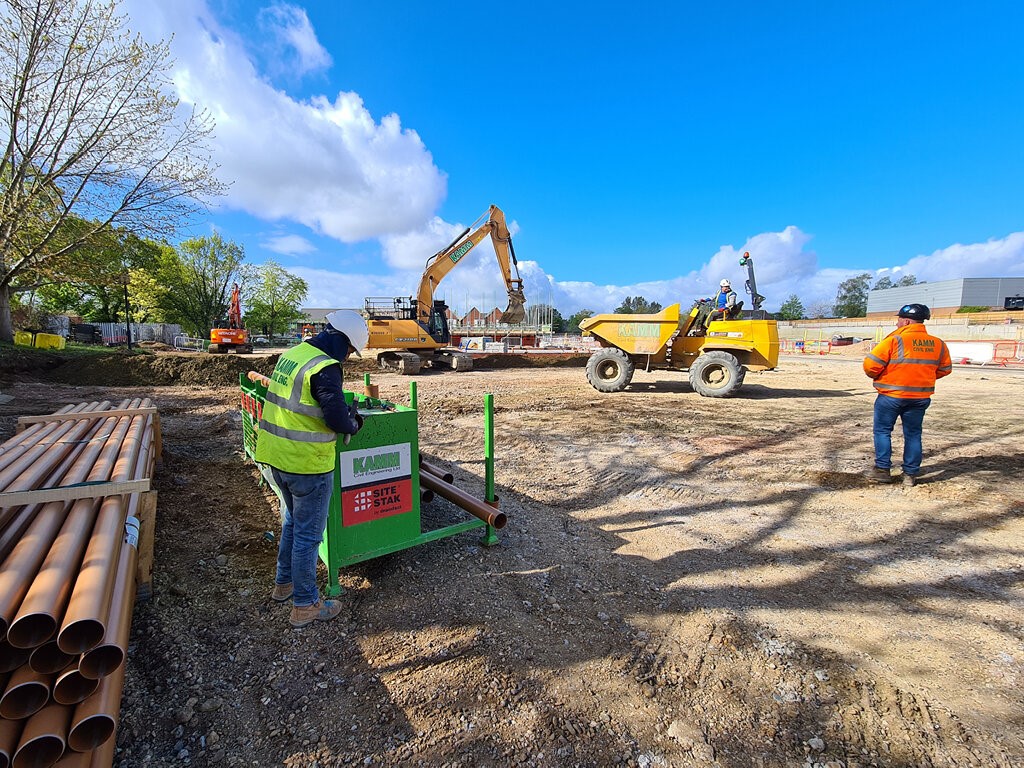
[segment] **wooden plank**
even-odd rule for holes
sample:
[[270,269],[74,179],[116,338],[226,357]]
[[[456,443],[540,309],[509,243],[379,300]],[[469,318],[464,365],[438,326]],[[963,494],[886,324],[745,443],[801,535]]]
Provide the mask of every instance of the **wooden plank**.
[[54,488],[0,493],[0,508],[58,501],[73,501],[79,499],[112,496],[149,491],[151,487],[151,479],[145,478],[138,480],[129,481],[88,483]]
[[141,495],[137,512],[139,521],[138,555],[136,573],[136,600],[149,600],[153,595],[152,578],[154,559],[155,535],[157,507],[157,491],[151,491]]
[[158,411],[154,411],[153,421],[154,435],[154,453],[156,462],[160,462],[162,459],[162,436],[160,415]]
[[153,406],[84,412],[20,417],[17,422],[16,432],[22,432],[28,425],[42,422],[46,423],[72,420],[95,419],[103,419],[114,416],[149,414],[158,414],[157,408]]

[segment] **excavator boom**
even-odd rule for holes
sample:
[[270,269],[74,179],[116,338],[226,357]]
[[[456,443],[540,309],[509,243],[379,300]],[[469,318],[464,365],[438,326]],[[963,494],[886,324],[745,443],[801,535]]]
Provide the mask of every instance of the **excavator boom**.
[[502,322],[511,324],[522,323],[525,319],[525,298],[510,234],[502,210],[491,204],[487,213],[480,217],[474,225],[486,218],[486,222],[474,230],[472,225],[465,230],[446,247],[428,259],[418,290],[418,319],[422,322],[428,322],[435,291],[442,279],[478,244],[486,237],[490,235],[508,294],[509,303],[502,316]]

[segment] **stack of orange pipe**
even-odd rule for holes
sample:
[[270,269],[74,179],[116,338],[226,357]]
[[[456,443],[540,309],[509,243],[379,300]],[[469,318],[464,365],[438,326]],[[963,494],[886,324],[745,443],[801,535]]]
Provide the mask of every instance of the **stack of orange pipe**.
[[[0,507],[0,768],[111,768],[135,591],[139,493]],[[0,445],[0,506],[6,493],[151,478],[156,459],[154,414],[149,412],[104,416],[103,411],[151,408],[149,399],[134,399],[114,406],[105,401],[68,406],[54,414],[76,418],[37,423]]]

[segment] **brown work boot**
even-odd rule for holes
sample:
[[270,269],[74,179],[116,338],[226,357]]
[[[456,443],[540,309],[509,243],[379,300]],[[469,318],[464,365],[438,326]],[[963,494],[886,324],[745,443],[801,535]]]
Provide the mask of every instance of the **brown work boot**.
[[337,617],[342,609],[341,603],[333,600],[323,600],[308,606],[293,606],[289,620],[291,625],[296,628],[304,627],[316,621],[328,621]]
[[291,582],[284,584],[275,584],[271,597],[276,602],[284,602],[290,599],[293,594],[293,584]]
[[902,476],[902,487],[907,488],[914,487],[917,483],[916,476],[912,475],[904,474]]
[[885,484],[892,483],[893,479],[890,470],[875,466],[864,472],[864,476],[870,483]]

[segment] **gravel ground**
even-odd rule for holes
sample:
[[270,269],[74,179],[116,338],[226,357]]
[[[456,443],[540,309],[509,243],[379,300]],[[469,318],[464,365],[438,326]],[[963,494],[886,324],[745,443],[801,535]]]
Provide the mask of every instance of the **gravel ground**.
[[[748,376],[740,396],[726,400],[699,398],[680,375],[639,373],[629,391],[607,396],[590,389],[580,367],[517,368],[419,376],[421,449],[454,472],[459,485],[482,496],[482,394],[495,394],[499,493],[509,520],[497,547],[482,548],[475,531],[344,569],[343,616],[330,624],[292,631],[285,608],[270,601],[278,509],[241,453],[237,392],[233,386],[77,387],[61,383],[4,382],[14,401],[0,407],[0,433],[9,434],[18,415],[51,411],[65,402],[146,393],[159,405],[164,427],[153,600],[137,605],[118,743],[117,766],[507,766],[1007,766],[1024,764],[1024,502],[1024,458],[1019,410],[1024,377],[960,368],[942,383],[926,420],[924,484],[912,489],[867,486],[858,475],[869,464],[871,391],[858,367],[838,359],[785,360],[780,371]],[[379,374],[381,396],[405,402],[409,378]],[[462,513],[436,500],[425,514],[447,519]]]

